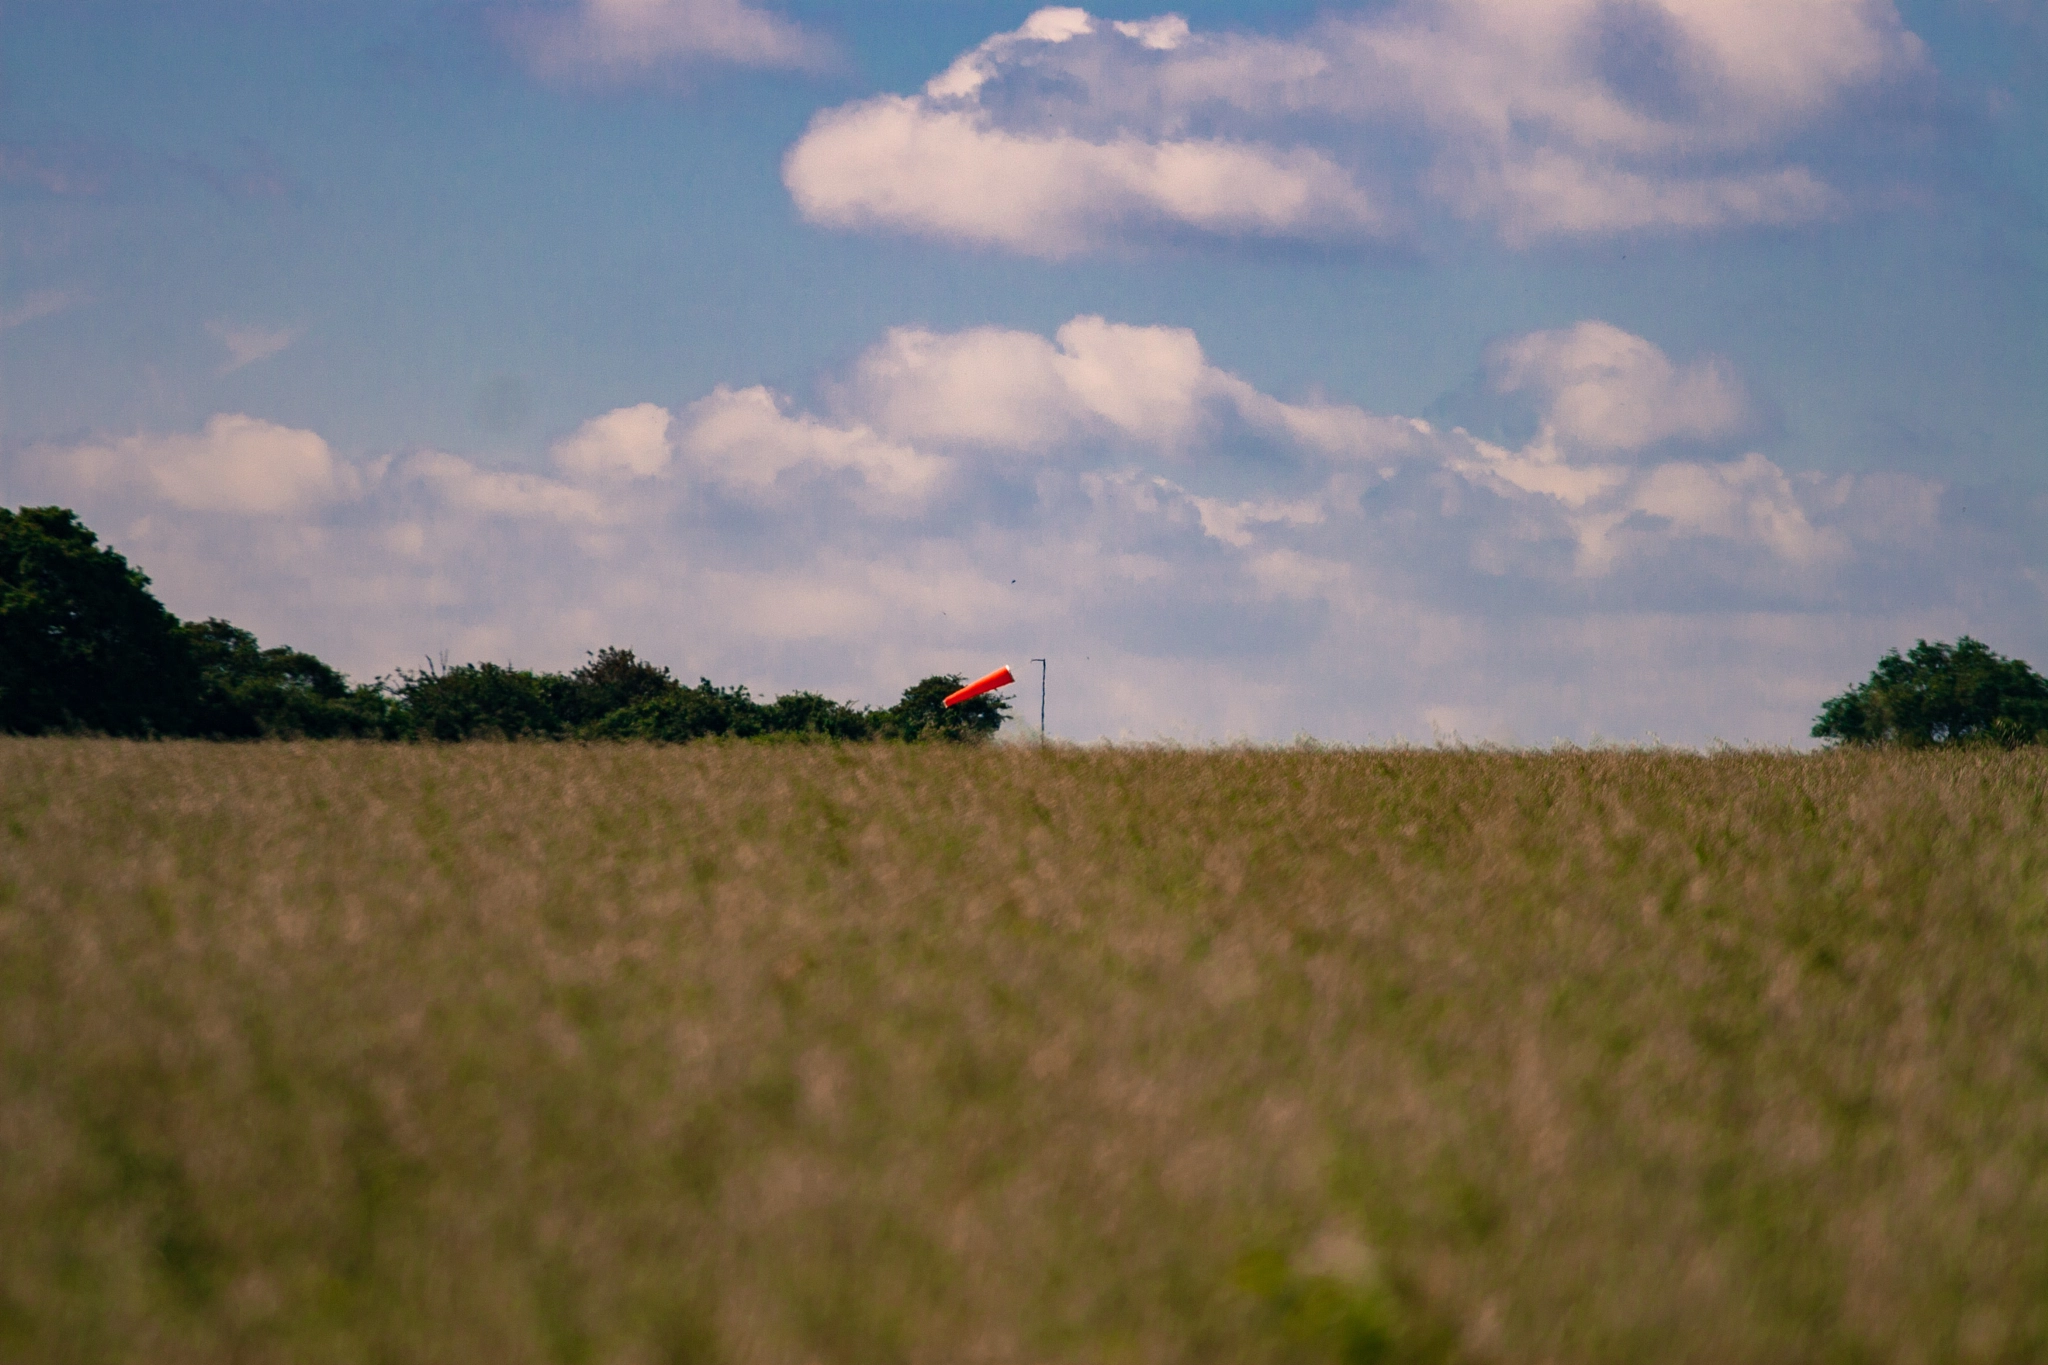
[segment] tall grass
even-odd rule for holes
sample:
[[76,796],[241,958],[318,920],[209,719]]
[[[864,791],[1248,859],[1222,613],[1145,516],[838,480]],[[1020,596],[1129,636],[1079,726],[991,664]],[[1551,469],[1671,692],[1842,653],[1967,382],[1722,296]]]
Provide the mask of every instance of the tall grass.
[[12,1362],[1256,1362],[2037,1361],[2048,1358],[2048,763],[2039,752],[1767,754],[1174,751],[919,747],[220,745],[0,740],[0,1358]]

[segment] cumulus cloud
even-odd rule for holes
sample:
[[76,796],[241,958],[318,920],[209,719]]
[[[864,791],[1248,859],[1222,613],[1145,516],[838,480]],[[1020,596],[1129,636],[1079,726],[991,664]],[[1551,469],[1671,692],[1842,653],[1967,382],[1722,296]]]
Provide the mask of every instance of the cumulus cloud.
[[1545,444],[1561,442],[1579,450],[1631,452],[1676,437],[1708,440],[1735,433],[1747,415],[1748,400],[1730,365],[1711,357],[1678,367],[1653,343],[1604,322],[1588,319],[1568,329],[1534,332],[1497,346],[1491,357],[1492,385],[1501,393],[1533,391],[1543,399]]
[[1941,485],[1901,474],[1821,475],[1741,444],[1750,404],[1730,364],[1713,356],[1672,357],[1650,341],[1598,320],[1505,340],[1486,356],[1488,384],[1536,405],[1534,435],[1506,445],[1416,419],[1273,394],[1214,364],[1190,331],[1077,316],[1050,336],[997,328],[890,331],[804,403],[756,385],[602,413],[552,443],[546,473],[430,450],[367,458],[337,456],[317,434],[224,414],[199,430],[42,449],[2,470],[14,495],[69,503],[153,573],[175,611],[225,615],[369,675],[430,653],[566,667],[600,643],[626,644],[678,669],[771,690],[803,686],[884,703],[913,678],[1037,655],[1053,658],[1056,728],[1069,735],[1427,737],[1433,725],[1473,738],[1797,739],[1821,697],[1856,679],[1884,645],[1967,630],[2039,653],[2048,507],[2002,509],[1997,525],[1968,520]]
[[553,447],[550,456],[557,467],[572,477],[605,479],[616,478],[647,478],[661,475],[669,466],[673,452],[669,436],[673,416],[667,409],[650,402],[617,409],[588,421]]
[[1178,15],[1106,22],[1078,8],[1047,8],[964,54],[916,94],[870,98],[821,113],[785,159],[784,178],[800,210],[814,221],[841,228],[885,228],[1053,257],[1170,233],[1336,241],[1397,235],[1433,211],[1488,225],[1509,242],[1643,230],[1695,230],[1808,222],[1839,210],[1844,194],[1789,149],[1824,132],[1858,98],[1923,70],[1924,49],[1883,0],[1412,0],[1360,14],[1331,16],[1291,37],[1195,31]]
[[1339,405],[1285,404],[1208,363],[1194,332],[1183,328],[1124,325],[1086,314],[1068,321],[1052,338],[994,327],[941,335],[922,328],[896,328],[857,361],[850,381],[838,389],[838,402],[885,432],[909,440],[1041,451],[1082,438],[1123,437],[1166,451],[1187,447],[1229,414],[1319,450],[1356,456],[1405,445],[1415,435],[1412,425]]
[[822,114],[785,159],[784,178],[802,214],[814,221],[840,228],[890,227],[1049,257],[1068,256],[1125,235],[1183,228],[1229,237],[1367,236],[1382,226],[1383,216],[1348,174],[1319,151],[1221,139],[1181,139],[1156,143],[1125,135],[1105,144],[1065,135],[1020,136],[990,126],[969,113],[933,108],[922,100],[886,97]]
[[571,524],[597,525],[613,519],[616,510],[596,493],[530,473],[484,469],[459,457],[440,452],[423,452],[406,463],[401,472],[406,479],[429,486],[450,509],[485,517],[546,520]]
[[607,82],[640,80],[684,67],[715,63],[761,68],[816,68],[830,57],[825,41],[794,22],[740,0],[579,0],[566,11],[526,14],[512,26],[515,39],[538,73],[549,78]]
[[1194,333],[1180,328],[1120,326],[1086,315],[1070,321],[1052,338],[991,327],[942,336],[923,329],[896,329],[860,359],[846,399],[884,429],[910,439],[969,442],[1014,448],[1042,448],[1083,430],[1114,431],[1159,445],[1182,440],[1201,419],[1204,402],[1215,394],[1223,377],[1207,365]]
[[324,438],[311,431],[286,427],[243,414],[218,414],[198,434],[135,435],[106,444],[89,444],[58,453],[54,457],[81,487],[89,489],[144,489],[177,509],[262,515],[302,512],[355,491],[358,472],[337,462]]
[[1663,520],[1678,535],[1716,537],[1763,546],[1790,565],[1804,565],[1845,548],[1841,536],[1814,528],[1783,469],[1753,451],[1736,461],[1718,464],[1675,462],[1654,467],[1633,491],[1628,504],[1631,512]]
[[833,425],[808,415],[787,416],[780,399],[763,386],[734,390],[722,386],[689,408],[681,446],[702,479],[751,499],[770,499],[780,487],[804,476],[850,476],[854,500],[875,510],[900,510],[920,504],[946,472],[943,459],[890,440],[860,425]]

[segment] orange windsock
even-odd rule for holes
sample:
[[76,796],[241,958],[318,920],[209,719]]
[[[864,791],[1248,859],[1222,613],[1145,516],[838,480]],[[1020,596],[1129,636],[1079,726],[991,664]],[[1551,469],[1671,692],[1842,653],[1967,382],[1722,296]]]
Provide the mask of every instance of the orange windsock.
[[964,686],[944,699],[944,706],[949,708],[1001,687],[1012,684],[1015,680],[1009,667],[1004,666]]

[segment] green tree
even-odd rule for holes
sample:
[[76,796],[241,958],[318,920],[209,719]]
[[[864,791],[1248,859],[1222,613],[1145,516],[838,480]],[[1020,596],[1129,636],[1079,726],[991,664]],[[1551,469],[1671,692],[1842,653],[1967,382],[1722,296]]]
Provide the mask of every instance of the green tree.
[[149,592],[149,578],[108,547],[67,508],[23,507],[18,512],[0,508],[0,731],[35,733],[84,730],[123,735],[179,734],[192,726],[201,691],[198,670],[175,617]]
[[585,724],[642,701],[680,691],[680,685],[666,668],[638,659],[631,649],[607,647],[589,656],[589,662],[569,675],[565,719],[572,724]]
[[764,733],[844,740],[865,740],[874,734],[875,722],[871,714],[860,707],[835,701],[813,692],[799,691],[782,695],[763,709]]
[[357,688],[316,656],[286,647],[263,648],[253,634],[219,618],[183,625],[148,592],[148,579],[63,508],[0,509],[0,732],[98,731],[126,735],[196,735],[222,738],[368,736],[456,741],[484,737],[633,738],[677,742],[712,736],[979,741],[1000,729],[1009,700],[990,694],[950,709],[942,701],[963,682],[958,675],[931,676],[908,688],[894,707],[877,712],[801,690],[761,704],[743,687],[721,688],[704,679],[691,689],[626,648],[602,648],[571,675],[540,673],[488,663],[434,666]]
[[746,687],[720,688],[703,678],[698,685],[650,696],[611,713],[586,726],[582,732],[591,738],[636,739],[677,742],[716,736],[747,738],[762,734],[766,728],[765,709],[751,698]]
[[2048,742],[2048,681],[2020,660],[2006,658],[1966,635],[1952,645],[1921,640],[1903,656],[1889,650],[1867,681],[1825,702],[1811,732],[1815,737],[1860,744],[1886,743],[1913,746],[1993,743],[2009,746]]
[[562,675],[537,673],[489,663],[437,668],[431,664],[421,672],[400,671],[390,690],[403,712],[403,726],[418,738],[452,741],[480,738],[558,737],[568,728],[565,714],[570,708],[571,681]]
[[201,694],[191,727],[193,733],[230,738],[267,736],[315,738],[382,735],[393,726],[392,700],[377,687],[351,688],[343,675],[313,655],[286,647],[261,648],[253,634],[218,618],[180,626],[179,630],[199,671]]
[[878,717],[882,734],[908,741],[939,740],[957,742],[980,742],[993,736],[1008,715],[1010,700],[990,692],[951,708],[944,707],[944,698],[960,688],[964,682],[962,675],[934,675],[908,687],[896,705]]

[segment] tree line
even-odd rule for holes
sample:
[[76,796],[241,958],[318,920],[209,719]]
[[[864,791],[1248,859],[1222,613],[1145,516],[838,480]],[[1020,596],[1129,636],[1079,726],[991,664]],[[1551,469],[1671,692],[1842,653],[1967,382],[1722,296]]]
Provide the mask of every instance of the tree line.
[[253,634],[224,620],[180,621],[149,591],[150,578],[106,545],[69,508],[0,508],[0,732],[23,734],[86,733],[139,737],[412,739],[456,741],[482,737],[687,740],[709,737],[972,742],[993,736],[1008,713],[1008,700],[988,694],[949,710],[942,699],[962,684],[960,675],[936,675],[912,684],[893,707],[869,708],[803,690],[759,701],[743,686],[683,685],[669,670],[640,659],[630,649],[604,648],[567,674],[531,671],[491,663],[431,664],[358,685],[309,652],[261,645]]
[[[481,737],[688,740],[712,736],[975,741],[992,736],[1008,714],[1008,700],[989,694],[948,710],[942,700],[963,682],[959,675],[930,676],[909,687],[894,706],[872,709],[800,690],[766,701],[704,679],[690,687],[625,648],[602,648],[570,674],[535,672],[486,662],[422,667],[358,685],[312,654],[286,647],[263,648],[253,634],[224,620],[180,621],[152,595],[147,576],[106,545],[71,511],[57,506],[0,510],[0,733],[240,738],[284,737],[461,740]],[[1868,680],[1825,702],[1810,732],[1817,738],[1854,745],[1944,746],[2048,744],[2048,678],[1964,635],[1953,644],[1921,640],[1908,652],[1888,651]]]

